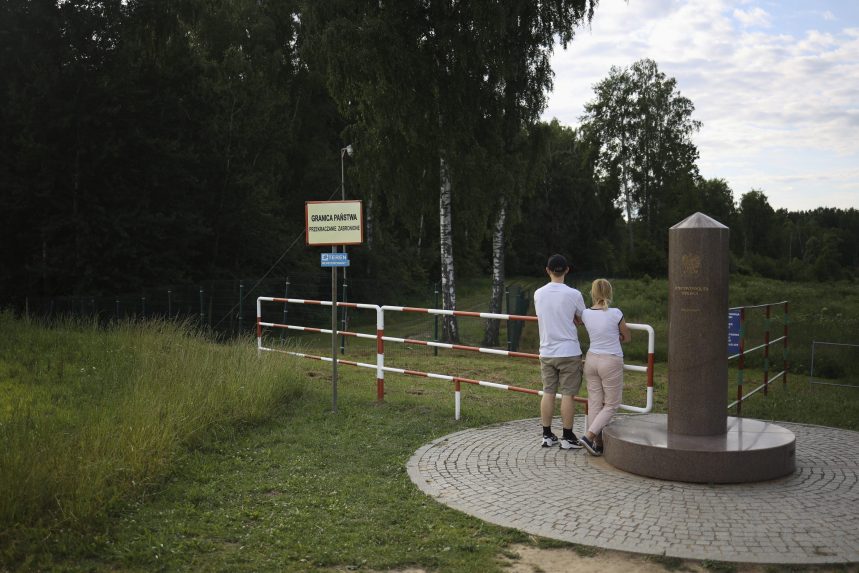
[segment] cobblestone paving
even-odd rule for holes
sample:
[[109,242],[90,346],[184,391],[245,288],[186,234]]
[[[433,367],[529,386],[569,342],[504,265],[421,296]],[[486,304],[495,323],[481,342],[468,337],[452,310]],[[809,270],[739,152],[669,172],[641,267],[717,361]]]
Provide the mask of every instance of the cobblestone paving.
[[[721,485],[691,484],[651,479],[623,472],[579,450],[540,447],[540,420],[528,419],[454,433],[421,447],[407,464],[410,477],[419,488],[442,503],[489,522],[550,538],[609,549],[686,558],[741,562],[795,564],[859,562],[859,433],[817,426],[778,422],[797,436],[797,470],[789,477],[760,483]],[[577,417],[574,431],[582,433],[583,420]]]

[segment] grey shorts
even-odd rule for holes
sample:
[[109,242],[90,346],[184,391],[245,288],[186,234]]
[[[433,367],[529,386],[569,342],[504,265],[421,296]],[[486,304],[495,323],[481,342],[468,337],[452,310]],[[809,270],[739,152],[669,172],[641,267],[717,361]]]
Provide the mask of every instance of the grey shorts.
[[543,392],[555,394],[567,395],[575,396],[579,391],[582,381],[582,356],[574,357],[540,357],[542,383],[543,382]]

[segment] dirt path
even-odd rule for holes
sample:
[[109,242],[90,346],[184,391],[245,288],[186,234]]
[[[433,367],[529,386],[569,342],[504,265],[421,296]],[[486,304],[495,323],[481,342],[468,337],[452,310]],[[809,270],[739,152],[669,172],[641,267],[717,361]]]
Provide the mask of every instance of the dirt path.
[[[543,548],[526,545],[513,545],[499,559],[510,573],[663,573],[670,571],[692,573],[778,573],[783,571],[793,573],[859,573],[859,564],[823,566],[738,564],[730,563],[687,560],[669,557],[651,556],[585,547]],[[427,573],[425,569],[410,568],[386,573]]]
[[705,562],[675,558],[643,555],[589,548],[562,548],[544,549],[532,546],[518,545],[511,548],[510,555],[517,554],[517,559],[504,558],[502,562],[509,563],[509,572],[514,573],[662,573],[668,571],[700,572],[771,573],[786,571],[793,573],[806,571],[818,573],[859,573],[859,565],[823,567],[786,566]]

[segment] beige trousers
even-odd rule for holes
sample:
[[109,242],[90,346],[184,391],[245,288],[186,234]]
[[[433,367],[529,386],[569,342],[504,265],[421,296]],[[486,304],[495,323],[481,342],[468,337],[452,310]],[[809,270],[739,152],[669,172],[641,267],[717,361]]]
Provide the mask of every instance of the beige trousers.
[[594,354],[589,352],[586,357],[584,368],[584,374],[587,381],[588,401],[587,431],[599,434],[603,427],[609,423],[621,403],[623,387],[623,356],[603,354]]

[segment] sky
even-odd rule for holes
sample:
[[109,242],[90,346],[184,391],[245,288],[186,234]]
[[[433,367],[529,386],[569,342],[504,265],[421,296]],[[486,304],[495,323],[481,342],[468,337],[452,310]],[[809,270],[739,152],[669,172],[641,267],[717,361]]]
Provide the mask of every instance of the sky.
[[558,46],[553,56],[554,88],[542,118],[577,127],[585,103],[594,99],[594,85],[608,76],[611,66],[624,68],[645,57],[656,61],[661,72],[677,81],[676,89],[695,104],[694,118],[704,124],[693,140],[699,151],[698,167],[702,177],[725,179],[733,191],[735,202],[752,189],[763,191],[772,207],[798,211],[820,207],[859,208],[859,0],[627,0],[600,0],[590,26],[579,29],[566,50]]

